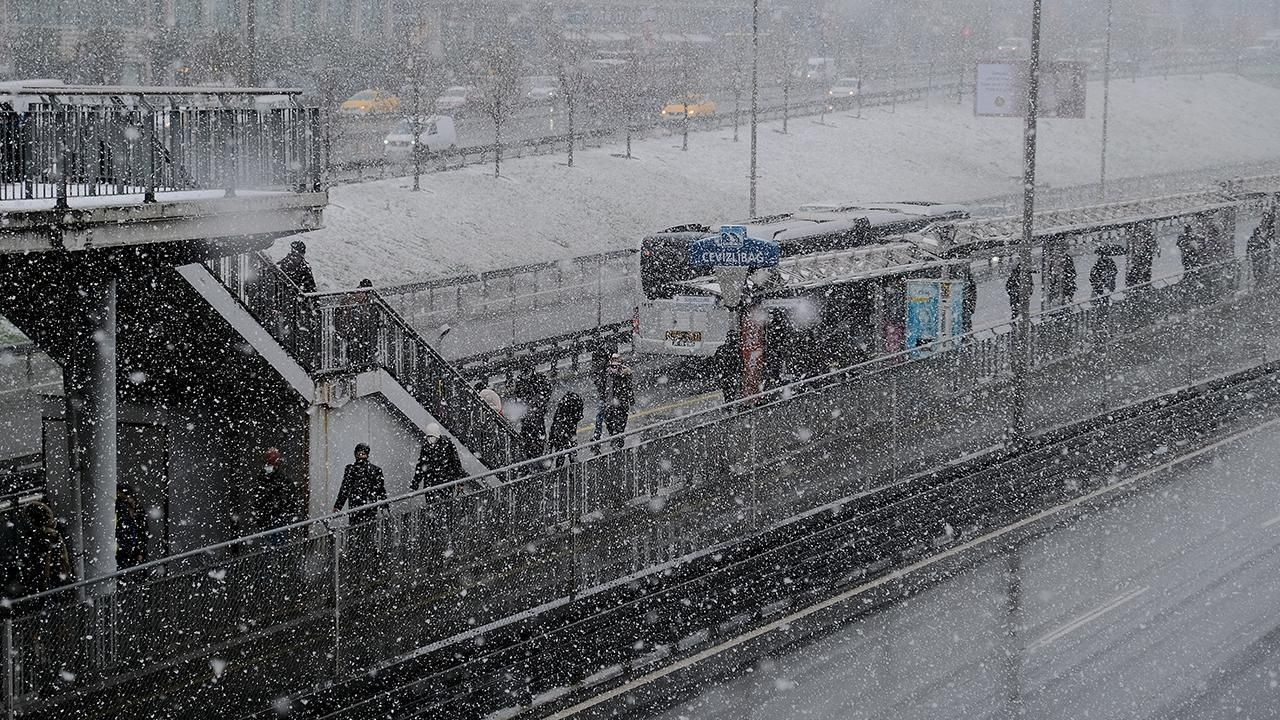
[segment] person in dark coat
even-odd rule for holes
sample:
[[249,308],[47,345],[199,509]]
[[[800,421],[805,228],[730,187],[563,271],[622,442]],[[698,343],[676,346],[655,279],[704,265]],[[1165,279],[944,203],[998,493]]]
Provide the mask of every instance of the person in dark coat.
[[1143,224],[1135,227],[1130,238],[1128,261],[1126,267],[1126,288],[1131,288],[1151,281],[1153,261],[1158,249],[1155,234],[1149,225]]
[[1100,253],[1090,272],[1090,281],[1093,297],[1098,297],[1106,295],[1115,291],[1118,273],[1117,265],[1112,256]]
[[56,518],[50,508],[43,503],[37,502],[26,506],[26,530],[23,542],[23,553],[22,584],[25,594],[33,594],[62,586],[72,580],[70,556],[65,538],[59,530]]
[[1068,305],[1072,303],[1078,288],[1077,279],[1077,271],[1074,260],[1069,254],[1062,258],[1061,273],[1062,298],[1064,303]]
[[305,293],[316,292],[317,288],[313,272],[305,258],[306,246],[302,240],[292,242],[290,252],[278,262],[277,266],[282,272],[300,291]]
[[115,508],[116,561],[118,569],[125,569],[146,562],[148,534],[146,514],[131,486],[127,484],[119,484],[116,491]]
[[1264,222],[1253,230],[1248,241],[1246,249],[1252,266],[1255,285],[1260,284],[1270,275],[1272,245]]
[[977,282],[971,277],[964,279],[964,285],[962,293],[962,324],[963,332],[967,334],[973,330],[973,317],[975,312],[978,299],[978,295]]
[[716,378],[726,403],[739,399],[742,393],[743,373],[743,364],[738,332],[730,331],[726,336],[726,340],[717,349],[711,359],[711,368]]
[[438,485],[455,481],[466,477],[456,446],[451,438],[445,436],[440,425],[432,423],[427,427],[425,440],[421,447],[410,489],[430,488]]
[[525,412],[520,422],[521,443],[527,456],[531,458],[541,456],[545,450],[546,440],[546,417],[550,407],[552,388],[550,381],[540,373],[531,361],[526,360],[522,365],[521,374],[514,386],[513,393],[524,406]]
[[[635,401],[634,387],[631,369],[623,364],[620,356],[615,353],[611,358],[603,389],[603,421],[604,427],[612,437],[611,444],[615,449],[622,448],[624,440],[621,436],[625,431],[630,410]],[[596,433],[593,440],[601,440],[601,433]],[[594,450],[600,452],[598,446]]]
[[[370,449],[367,444],[361,443],[355,446],[354,455],[355,461],[345,467],[343,479],[332,511],[337,513],[348,503],[354,508],[385,500],[387,496],[383,472],[380,467],[369,462]],[[376,518],[377,508],[370,508],[351,513],[351,524],[354,525],[368,522]]]
[[[552,420],[549,434],[547,452],[552,453],[562,452],[574,447],[576,443],[577,429],[583,417],[584,411],[584,403],[582,397],[575,392],[570,391],[565,394],[557,404]],[[565,462],[565,455],[557,459],[557,467]],[[572,452],[567,457],[571,462],[577,459]]]
[[336,309],[335,326],[346,347],[348,368],[356,371],[370,369],[375,366],[375,349],[377,341],[378,323],[378,310],[374,302],[374,293],[371,280],[363,278],[359,283],[357,290],[349,295],[341,306]]
[[[264,531],[292,523],[298,520],[295,510],[294,490],[286,474],[286,468],[280,451],[273,446],[264,452],[262,466],[258,471],[253,492],[255,522],[258,531]],[[277,537],[278,542],[284,537]]]
[[1006,285],[1006,290],[1009,298],[1011,318],[1017,318],[1020,312],[1022,299],[1029,297],[1032,289],[1032,279],[1030,275],[1030,269],[1024,267],[1019,258],[1014,259]]
[[1183,271],[1188,272],[1203,265],[1203,247],[1200,239],[1189,225],[1185,225],[1184,230],[1176,242],[1177,247],[1181,255]]
[[595,421],[594,435],[598,437],[602,434],[605,410],[604,388],[611,358],[617,353],[617,343],[603,335],[599,335],[596,339],[590,360],[590,371],[592,381],[597,391],[598,403]]

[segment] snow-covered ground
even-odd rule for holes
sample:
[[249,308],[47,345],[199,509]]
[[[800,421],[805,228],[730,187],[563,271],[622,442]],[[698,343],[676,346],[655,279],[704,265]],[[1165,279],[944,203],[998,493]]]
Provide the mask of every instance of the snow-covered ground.
[[[719,222],[745,218],[747,209],[749,148],[745,130],[736,144],[729,129],[694,134],[687,152],[679,150],[679,137],[655,137],[634,143],[634,160],[618,158],[619,146],[578,150],[572,169],[561,154],[504,161],[502,178],[494,178],[491,164],[424,176],[422,193],[411,193],[407,179],[396,179],[333,187],[323,229],[306,235],[310,259],[323,285],[348,287],[364,276],[380,284],[484,270],[637,246],[642,234],[685,222]],[[813,118],[792,119],[789,135],[778,133],[779,123],[764,124],[760,135],[759,213],[786,211],[804,202],[918,199],[961,201],[1017,191],[1021,170],[1021,120],[973,117],[970,99],[961,104],[938,95],[928,108],[922,103],[864,110],[862,119],[836,113],[822,126]],[[1113,179],[1280,158],[1280,133],[1275,132],[1274,118],[1280,117],[1280,90],[1229,75],[1113,82],[1108,172]],[[1053,119],[1040,122],[1039,180],[1054,187],[1097,181],[1101,128],[1101,84],[1090,83],[1088,120]],[[287,249],[287,239],[274,248],[279,256]]]

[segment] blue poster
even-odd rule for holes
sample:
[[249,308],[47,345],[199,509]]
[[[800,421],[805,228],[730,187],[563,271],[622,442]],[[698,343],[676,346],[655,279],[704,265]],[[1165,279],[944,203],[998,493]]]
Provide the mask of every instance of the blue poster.
[[906,283],[906,347],[910,352],[912,357],[918,357],[931,351],[917,349],[932,342],[939,338],[940,284],[938,280],[926,279],[909,279]]

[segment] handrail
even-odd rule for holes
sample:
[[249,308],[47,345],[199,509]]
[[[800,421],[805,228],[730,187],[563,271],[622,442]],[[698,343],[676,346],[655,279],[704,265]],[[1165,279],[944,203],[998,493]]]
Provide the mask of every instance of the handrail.
[[[377,293],[303,293],[265,253],[257,252],[211,260],[205,266],[308,373],[316,379],[358,373],[376,364],[389,372],[416,400],[488,467],[501,467],[520,457],[518,437],[508,423],[481,399],[463,376]],[[351,357],[357,350],[366,357]]]
[[[692,427],[708,425],[743,412],[802,396],[810,390],[927,361],[985,340],[1010,337],[1014,329],[1013,320],[978,327],[964,335],[881,356],[819,375],[806,378],[750,396],[678,417],[628,430],[618,437],[638,440],[642,444],[673,436]],[[389,497],[385,500],[350,508],[143,563],[103,578],[85,580],[14,600],[23,602],[48,596],[74,588],[86,587],[130,576],[145,577],[145,573],[163,566],[237,547],[261,544],[273,538],[293,537],[300,533],[313,538],[316,531],[331,532],[335,523],[362,511],[387,508],[422,498],[438,501],[474,485],[477,481],[496,476],[507,478],[505,485],[517,484],[593,448],[605,449],[612,440],[606,439],[577,446],[571,449],[521,461],[489,472]],[[1061,324],[1064,320],[1092,317],[1099,306],[1120,305],[1129,296],[1146,296],[1159,289],[1178,285],[1186,278],[1193,277],[1211,280],[1248,262],[1248,257],[1202,265],[1194,269],[1167,274],[1140,285],[1124,288],[1111,293],[1031,314],[1033,327]]]

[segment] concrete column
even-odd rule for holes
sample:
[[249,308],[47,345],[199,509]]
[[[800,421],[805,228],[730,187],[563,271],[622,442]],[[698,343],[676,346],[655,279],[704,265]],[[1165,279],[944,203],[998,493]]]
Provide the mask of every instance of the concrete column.
[[73,517],[68,518],[72,533],[75,571],[78,579],[91,579],[110,575],[116,571],[115,546],[115,499],[117,476],[116,280],[100,268],[84,271],[76,287],[70,312],[74,338],[64,375],[69,464],[73,489]]

